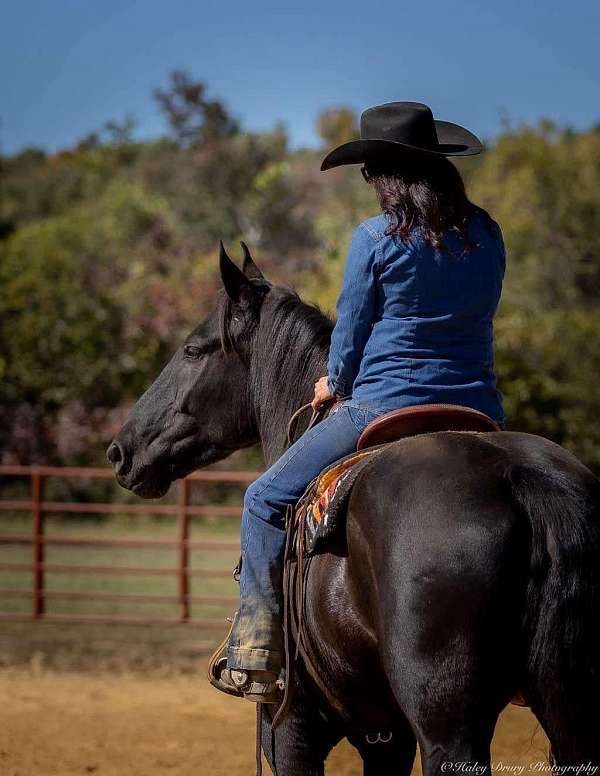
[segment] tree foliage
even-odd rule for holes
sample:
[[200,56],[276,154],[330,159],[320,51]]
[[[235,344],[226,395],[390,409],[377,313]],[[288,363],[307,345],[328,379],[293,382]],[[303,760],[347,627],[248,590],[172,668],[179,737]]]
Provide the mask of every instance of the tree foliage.
[[345,106],[330,108],[321,112],[317,118],[317,131],[325,146],[332,148],[341,144],[358,138],[359,134],[357,118],[354,109]]
[[498,372],[511,427],[549,436],[578,454],[596,469],[600,469],[600,428],[595,420],[600,414],[600,392],[597,386],[600,370],[600,132],[572,133],[545,121],[537,128],[526,127],[501,136],[492,152],[485,156],[470,185],[471,198],[491,211],[502,226],[507,249],[508,266],[502,303],[496,326]]
[[[218,286],[217,243],[223,238],[236,254],[235,240],[243,239],[254,248],[259,263],[274,280],[293,285],[328,311],[334,308],[350,233],[357,222],[378,212],[373,193],[353,166],[320,173],[321,150],[290,150],[281,124],[261,133],[244,132],[219,101],[207,99],[205,85],[182,73],[173,73],[168,87],[156,93],[170,129],[166,137],[140,143],[133,138],[133,119],[110,123],[75,147],[52,155],[34,148],[0,160],[0,455],[6,460],[92,463],[98,459],[122,411],[150,382],[186,331],[208,310]],[[511,428],[548,435],[600,471],[600,394],[596,385],[600,369],[600,132],[575,133],[544,122],[540,126],[507,129],[480,160],[463,168],[471,198],[489,210],[502,226],[508,254],[505,288],[496,323],[497,370]],[[318,116],[319,131],[327,148],[357,136],[356,117],[349,108],[334,108]]]
[[228,113],[225,107],[220,101],[207,99],[205,83],[193,80],[184,70],[174,70],[170,76],[169,88],[155,90],[155,97],[166,116],[171,130],[176,140],[182,147],[194,145],[230,136],[238,132],[238,124]]

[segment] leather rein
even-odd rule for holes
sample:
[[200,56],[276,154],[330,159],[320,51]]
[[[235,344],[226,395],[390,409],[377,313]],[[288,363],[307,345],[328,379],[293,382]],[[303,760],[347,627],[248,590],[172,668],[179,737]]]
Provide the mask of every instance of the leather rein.
[[331,400],[321,405],[316,409],[313,408],[312,402],[308,402],[297,409],[290,418],[287,425],[287,439],[288,445],[293,444],[299,417],[310,408],[312,408],[312,413],[308,424],[306,430],[312,428],[321,416],[325,407]]

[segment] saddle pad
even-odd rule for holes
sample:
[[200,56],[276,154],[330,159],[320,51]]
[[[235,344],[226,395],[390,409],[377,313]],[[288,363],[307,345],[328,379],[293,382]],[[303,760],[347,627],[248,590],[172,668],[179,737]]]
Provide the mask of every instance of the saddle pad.
[[383,445],[359,452],[353,452],[326,468],[311,482],[295,508],[295,517],[299,530],[303,532],[304,545],[306,552],[310,553],[327,537],[334,533],[343,515],[351,487],[358,474],[369,460],[380,451]]

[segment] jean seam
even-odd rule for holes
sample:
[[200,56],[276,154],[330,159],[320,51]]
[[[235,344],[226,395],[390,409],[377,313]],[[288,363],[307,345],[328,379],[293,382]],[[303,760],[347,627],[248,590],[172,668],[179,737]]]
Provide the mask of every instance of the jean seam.
[[354,418],[352,412],[349,410],[349,416],[360,435],[365,429],[378,415],[375,411],[367,408],[354,406],[350,406],[349,409],[353,409],[361,415],[362,421],[360,425]]
[[356,412],[361,414],[362,420],[362,424],[359,424],[358,419],[354,417],[350,407],[349,410],[349,416],[358,433],[360,434],[366,425],[364,422],[365,420],[365,414],[363,410],[357,408],[353,408]]
[[240,542],[241,555],[243,560],[247,554],[247,550],[250,542],[250,528],[254,525],[254,521],[260,521],[262,526],[266,526],[273,531],[278,533],[280,535],[285,533],[285,529],[277,527],[269,522],[262,519],[254,514],[249,509],[247,510],[246,525],[244,536],[245,541]]
[[271,523],[259,517],[252,513],[249,513],[249,519],[252,519],[254,521],[260,521],[261,527],[265,526],[271,530],[280,534],[285,533],[285,529],[279,528]]

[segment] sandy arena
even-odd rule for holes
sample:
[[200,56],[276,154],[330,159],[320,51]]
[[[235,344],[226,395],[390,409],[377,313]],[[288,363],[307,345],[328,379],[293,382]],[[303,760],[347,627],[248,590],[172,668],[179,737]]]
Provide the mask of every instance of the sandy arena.
[[[117,675],[7,668],[0,675],[0,776],[80,776],[87,774],[110,776],[245,776],[254,773],[254,707],[249,703],[223,696],[206,684],[202,674],[196,676],[151,677],[127,673]],[[497,729],[493,752],[497,772],[511,774],[508,764],[529,766],[546,760],[547,742],[537,723],[527,710],[512,707],[505,711]],[[360,759],[349,746],[342,744],[332,754],[327,763],[327,776],[361,776]],[[420,774],[418,763],[414,773]]]

